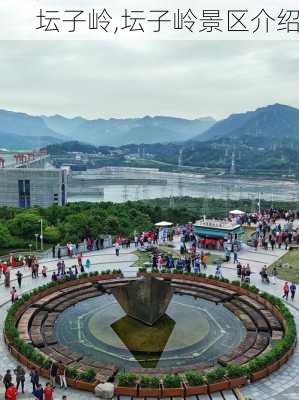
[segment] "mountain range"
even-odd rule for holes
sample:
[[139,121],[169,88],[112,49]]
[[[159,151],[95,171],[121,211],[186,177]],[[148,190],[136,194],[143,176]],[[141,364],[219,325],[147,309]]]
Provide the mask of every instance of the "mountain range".
[[266,137],[270,140],[271,139],[288,138],[299,139],[299,110],[296,108],[280,104],[275,104],[260,108],[255,111],[231,115],[227,118],[216,123],[203,134],[195,136],[192,140],[199,141],[209,141],[227,137],[234,138],[236,139],[248,136],[257,137]]
[[211,117],[192,119],[162,116],[120,119],[113,118],[109,119],[97,119],[89,120],[81,117],[67,118],[60,115],[50,116],[33,116],[23,113],[0,110],[0,146],[10,149],[29,149],[44,146],[48,144],[60,143],[74,140],[98,146],[120,146],[131,144],[177,143],[185,148],[199,142],[222,142],[228,140],[238,142],[254,141],[262,143],[269,141],[276,142],[291,140],[299,142],[299,109],[281,104],[274,104],[249,112],[233,114],[226,118],[217,122]]
[[161,141],[164,143],[178,141],[182,142],[201,134],[214,125],[216,121],[210,117],[191,120],[187,119],[173,117],[161,116],[152,117],[146,116],[142,118],[116,119],[117,118],[87,120],[80,117],[70,119],[58,115],[50,117],[42,117],[45,123],[49,129],[66,136],[71,136],[75,140],[87,142],[96,145],[119,146],[134,143],[138,144],[145,143],[155,143]]

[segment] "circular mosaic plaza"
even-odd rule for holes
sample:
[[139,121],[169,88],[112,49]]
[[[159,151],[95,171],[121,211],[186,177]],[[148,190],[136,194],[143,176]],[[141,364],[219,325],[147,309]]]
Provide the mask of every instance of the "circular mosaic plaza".
[[175,293],[165,315],[153,326],[147,326],[127,316],[110,292],[112,288],[129,283],[127,279],[119,277],[103,281],[99,285],[94,281],[68,284],[52,289],[50,294],[46,293],[36,301],[30,303],[17,321],[17,325],[21,339],[32,344],[51,359],[62,361],[66,366],[84,371],[92,368],[97,371],[97,380],[102,382],[113,379],[116,372],[125,368],[137,372],[146,373],[153,369],[160,373],[171,371],[178,372],[191,368],[202,369],[212,366],[225,365],[232,362],[243,365],[258,355],[266,354],[284,335],[284,329],[281,318],[260,298],[244,294],[230,285],[223,285],[206,280],[187,280],[173,276],[171,283]]

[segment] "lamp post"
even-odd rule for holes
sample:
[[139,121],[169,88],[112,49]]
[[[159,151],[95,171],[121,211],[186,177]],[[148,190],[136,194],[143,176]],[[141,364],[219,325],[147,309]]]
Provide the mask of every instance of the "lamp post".
[[37,233],[35,233],[35,237],[36,241],[35,242],[36,248],[36,252],[38,249],[38,238],[39,234]]
[[32,244],[31,243],[29,244],[30,256],[32,253]]
[[41,251],[43,251],[43,219],[41,219],[40,222],[40,235],[41,247]]

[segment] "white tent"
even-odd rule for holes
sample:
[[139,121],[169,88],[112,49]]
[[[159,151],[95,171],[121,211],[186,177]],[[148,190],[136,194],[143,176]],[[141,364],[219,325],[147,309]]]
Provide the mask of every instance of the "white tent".
[[173,225],[173,223],[165,221],[161,221],[161,222],[156,223],[155,226],[160,227],[169,227]]
[[240,216],[245,214],[246,213],[240,210],[233,210],[229,212],[230,215],[235,216]]

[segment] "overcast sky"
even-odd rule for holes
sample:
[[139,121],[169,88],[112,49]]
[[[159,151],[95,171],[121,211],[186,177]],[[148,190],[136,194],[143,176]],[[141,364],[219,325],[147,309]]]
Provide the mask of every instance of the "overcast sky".
[[148,115],[167,115],[194,118],[205,116],[221,118],[235,112],[241,112],[277,102],[299,107],[299,75],[298,71],[299,59],[299,47],[297,41],[272,42],[218,41],[147,41],[137,42],[127,41],[103,42],[41,41],[37,42],[27,41],[1,41],[0,46],[0,108],[25,112],[32,114],[60,114],[71,117],[79,115],[89,118],[132,117]]

